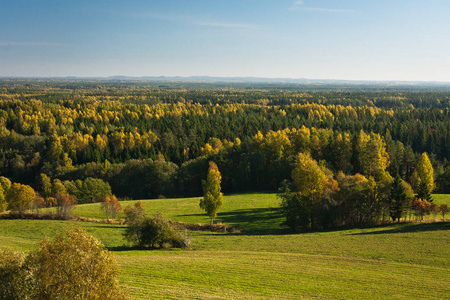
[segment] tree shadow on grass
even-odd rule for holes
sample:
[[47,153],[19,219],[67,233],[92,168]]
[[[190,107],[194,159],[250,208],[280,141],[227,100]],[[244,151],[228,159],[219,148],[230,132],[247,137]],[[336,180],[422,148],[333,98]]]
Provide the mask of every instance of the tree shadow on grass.
[[[286,229],[280,228],[280,226],[283,217],[280,208],[255,208],[253,209],[242,209],[226,212],[220,212],[215,220],[217,222],[226,223],[238,229],[242,234],[249,235],[279,234],[287,233]],[[177,215],[181,217],[204,216],[204,214],[190,214],[188,215]]]
[[[350,235],[369,235],[384,234],[401,233],[420,232],[433,231],[437,231],[450,230],[450,222],[435,222],[433,223],[421,223],[419,224],[415,223],[399,224],[393,228],[391,228],[384,230],[372,231],[370,232],[354,233]],[[384,225],[390,227],[394,224]]]

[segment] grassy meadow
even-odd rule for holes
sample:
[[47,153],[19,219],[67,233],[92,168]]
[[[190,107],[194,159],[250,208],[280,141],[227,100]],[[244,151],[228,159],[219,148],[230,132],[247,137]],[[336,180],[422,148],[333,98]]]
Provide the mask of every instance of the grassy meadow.
[[[35,247],[44,236],[52,236],[64,227],[76,225],[82,227],[101,240],[104,245],[114,253],[121,269],[120,281],[135,299],[163,298],[168,299],[299,299],[304,298],[339,299],[450,299],[450,222],[441,222],[394,224],[364,229],[351,229],[298,234],[291,234],[280,228],[281,217],[277,208],[279,201],[274,194],[245,194],[224,197],[224,205],[216,220],[240,227],[241,233],[190,232],[192,248],[188,250],[137,250],[129,247],[122,238],[125,226],[86,222],[39,220],[0,220],[0,249],[6,248],[27,251]],[[149,214],[160,211],[169,219],[186,222],[207,223],[208,219],[197,206],[199,198],[147,200],[142,202]],[[98,204],[79,205],[75,213],[83,216],[103,218]],[[449,203],[450,195],[440,195],[434,198],[437,203],[444,202],[440,198]]]

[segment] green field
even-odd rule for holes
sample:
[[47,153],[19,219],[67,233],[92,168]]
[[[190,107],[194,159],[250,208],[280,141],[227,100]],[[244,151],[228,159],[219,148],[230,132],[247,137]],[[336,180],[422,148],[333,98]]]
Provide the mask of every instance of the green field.
[[449,207],[450,205],[450,194],[432,194],[433,202],[439,205],[443,203],[446,203]]
[[[114,253],[121,267],[120,283],[137,299],[161,298],[174,299],[291,299],[310,298],[333,299],[450,299],[450,223],[422,223],[390,225],[367,229],[351,229],[290,235],[278,227],[282,218],[277,209],[278,201],[275,194],[249,194],[224,197],[224,206],[218,217],[220,221],[239,226],[242,230],[241,234],[224,233],[192,232],[192,250],[133,250],[124,243],[122,236],[124,226],[85,222],[34,220],[0,220],[0,247],[27,251],[33,248],[43,236],[52,236],[63,227],[75,225],[81,226],[98,238]],[[145,207],[150,213],[161,211],[170,219],[187,222],[209,222],[198,207],[198,199],[172,199],[143,201]],[[96,204],[79,206],[75,212],[89,217],[101,217],[101,212]]]
[[[277,226],[283,221],[279,211],[280,201],[276,194],[257,194],[246,194],[225,196],[223,204],[215,221],[229,224],[235,226],[244,231],[254,233],[272,233],[279,232],[281,227]],[[142,200],[146,212],[150,215],[160,212],[167,218],[174,221],[178,221],[190,223],[209,223],[210,219],[199,207],[200,198],[183,198],[179,199],[164,199]],[[78,206],[74,212],[75,215],[92,218],[99,218],[106,219],[105,215],[101,210],[99,203],[83,205]],[[123,201],[121,202],[123,209],[128,205],[134,205],[135,201]],[[121,218],[124,216],[122,212],[116,217]]]

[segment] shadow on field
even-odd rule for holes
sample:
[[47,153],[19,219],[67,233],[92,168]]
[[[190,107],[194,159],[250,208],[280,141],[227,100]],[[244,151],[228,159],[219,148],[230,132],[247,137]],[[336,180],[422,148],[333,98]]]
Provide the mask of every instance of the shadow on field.
[[[450,230],[450,222],[435,222],[433,223],[408,224],[399,224],[395,227],[384,230],[374,231],[369,232],[357,233],[351,235],[369,235],[384,234],[399,233],[422,232],[431,231]],[[387,226],[392,226],[391,224]]]
[[[226,223],[238,229],[242,234],[249,235],[278,234],[286,233],[285,229],[280,228],[282,216],[280,208],[256,208],[252,209],[242,209],[226,212],[219,212],[215,222]],[[179,217],[200,216],[204,216],[204,214],[191,214],[187,215],[179,215]]]

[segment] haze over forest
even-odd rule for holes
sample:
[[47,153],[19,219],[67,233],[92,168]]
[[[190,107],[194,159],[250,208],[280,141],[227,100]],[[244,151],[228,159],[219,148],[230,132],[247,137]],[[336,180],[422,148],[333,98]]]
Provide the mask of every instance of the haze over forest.
[[149,76],[196,76],[254,78],[294,78],[352,80],[450,82],[450,60],[448,56],[450,28],[449,24],[450,2],[443,0],[421,1],[417,0],[371,1],[344,0],[340,1],[325,0],[195,1],[102,1],[1,1],[0,22],[0,77],[99,77],[122,76],[136,77]]

